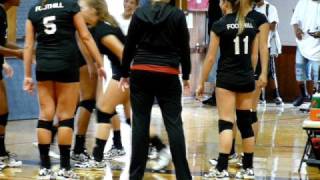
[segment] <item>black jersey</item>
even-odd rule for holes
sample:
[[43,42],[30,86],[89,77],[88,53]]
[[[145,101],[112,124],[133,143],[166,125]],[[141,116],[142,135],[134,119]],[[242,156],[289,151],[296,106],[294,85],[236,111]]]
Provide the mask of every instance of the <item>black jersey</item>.
[[266,16],[265,15],[261,13],[256,11],[257,10],[253,10],[249,12],[247,16],[249,18],[253,20],[253,22],[254,20],[258,28],[260,28],[260,26],[266,23],[269,23]]
[[78,55],[79,51],[76,43],[75,32],[76,31],[74,26],[73,19],[74,15],[80,11],[80,8],[76,0],[47,0],[46,4],[42,4],[42,1],[41,1],[31,8],[29,12],[28,18],[32,23],[36,32],[37,46],[36,57],[37,55],[37,71],[57,71],[70,68],[78,68]]
[[218,66],[217,75],[217,84],[223,82],[236,85],[242,85],[247,84],[254,81],[254,75],[251,60],[252,47],[252,43],[256,36],[259,31],[258,27],[254,20],[255,17],[251,15],[247,15],[244,31],[240,34],[238,34],[239,26],[237,22],[237,13],[233,13],[225,16],[220,19],[220,20],[213,24],[211,31],[213,31],[216,35],[220,37],[220,45],[221,55]]
[[109,23],[105,22],[98,22],[98,24],[93,28],[90,31],[92,34],[94,38],[101,53],[108,56],[108,58],[111,62],[113,72],[114,71],[118,71],[114,68],[120,68],[121,63],[119,59],[115,54],[102,44],[102,41],[103,37],[110,35],[114,35],[115,36],[123,43],[125,42],[125,37],[120,28],[111,26]]
[[[7,30],[7,18],[6,11],[3,9],[4,8],[0,6],[0,44],[1,46],[5,46],[6,42]],[[4,57],[1,53],[0,56],[0,67],[1,65],[0,69],[2,69],[2,65],[4,62]]]

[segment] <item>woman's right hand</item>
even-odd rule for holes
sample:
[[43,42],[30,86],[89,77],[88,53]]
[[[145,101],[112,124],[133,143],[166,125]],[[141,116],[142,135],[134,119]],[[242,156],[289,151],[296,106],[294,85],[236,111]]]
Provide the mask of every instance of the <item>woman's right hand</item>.
[[204,84],[200,84],[199,86],[198,84],[198,87],[196,91],[196,98],[197,100],[201,100],[203,96],[204,90]]
[[25,77],[24,79],[23,90],[29,93],[30,94],[32,94],[34,89],[34,85],[33,80],[31,77]]

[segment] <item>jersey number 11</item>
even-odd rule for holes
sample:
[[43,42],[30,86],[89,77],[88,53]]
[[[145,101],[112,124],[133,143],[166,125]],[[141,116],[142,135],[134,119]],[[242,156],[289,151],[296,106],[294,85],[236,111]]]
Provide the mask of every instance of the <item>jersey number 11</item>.
[[43,23],[45,27],[44,32],[49,35],[55,34],[56,30],[57,32],[57,28],[56,24],[54,24],[55,19],[56,21],[56,16],[49,16],[44,18],[43,19]]
[[[240,39],[238,35],[234,40],[235,48],[235,55],[240,55]],[[244,54],[248,54],[249,38],[247,35],[243,40],[244,46]]]

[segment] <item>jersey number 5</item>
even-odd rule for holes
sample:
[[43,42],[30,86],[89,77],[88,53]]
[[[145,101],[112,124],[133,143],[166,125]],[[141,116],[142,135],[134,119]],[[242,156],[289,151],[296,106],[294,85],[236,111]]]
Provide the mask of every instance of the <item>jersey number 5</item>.
[[[240,55],[240,39],[238,35],[234,40],[235,48],[235,55]],[[249,38],[247,35],[243,40],[244,46],[244,54],[248,54]]]
[[43,23],[45,27],[44,32],[49,35],[55,34],[56,30],[57,32],[57,28],[56,24],[54,24],[55,19],[56,21],[56,16],[49,16],[44,18],[43,19]]

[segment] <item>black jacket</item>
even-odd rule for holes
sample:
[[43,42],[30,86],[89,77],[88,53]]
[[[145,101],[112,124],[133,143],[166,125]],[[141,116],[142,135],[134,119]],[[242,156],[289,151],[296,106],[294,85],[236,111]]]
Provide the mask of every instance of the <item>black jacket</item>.
[[190,55],[189,38],[189,34],[184,13],[184,12],[175,7],[165,3],[154,3],[156,4],[144,6],[136,10],[129,27],[128,34],[124,50],[122,65],[122,76],[125,77],[129,76],[131,62],[133,61],[133,65],[138,64],[163,66],[176,68],[178,69],[181,63],[182,69],[183,79],[188,80],[191,68]]

